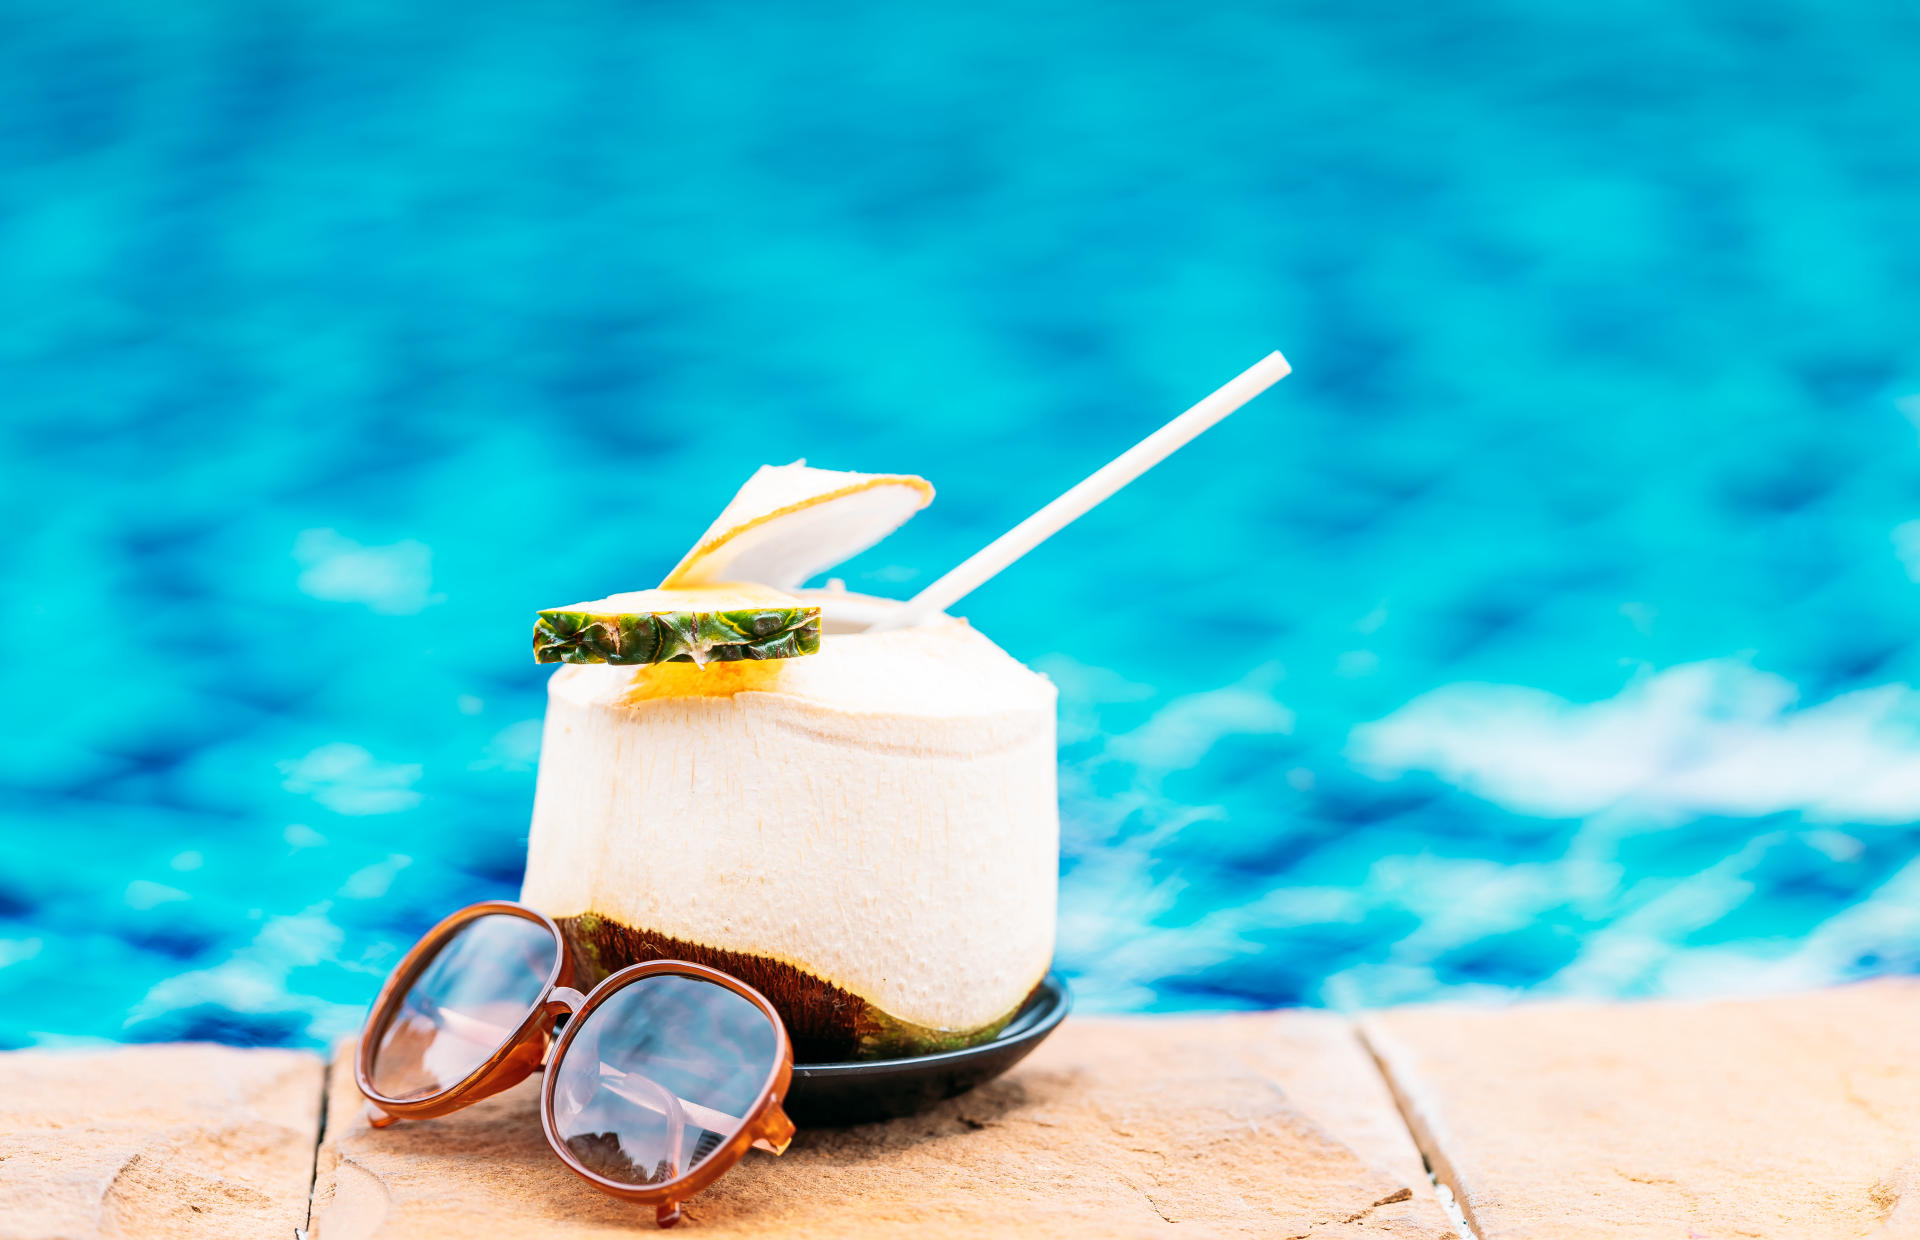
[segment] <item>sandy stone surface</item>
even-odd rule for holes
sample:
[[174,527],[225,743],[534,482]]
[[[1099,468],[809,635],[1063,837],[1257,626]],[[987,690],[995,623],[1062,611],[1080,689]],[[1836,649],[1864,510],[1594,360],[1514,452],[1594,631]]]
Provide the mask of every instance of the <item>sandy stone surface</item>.
[[1431,1007],[1378,1013],[1362,1026],[1413,1118],[1416,1134],[1483,1240],[1734,1240],[1920,1240],[1920,979],[1894,979],[1800,996],[1706,1003],[1544,1004],[1496,1010]]
[[90,1237],[290,1240],[307,1219],[324,1072],[323,1060],[312,1053],[169,1044],[83,1053],[26,1051],[0,1055],[0,1240],[79,1240]]
[[[1454,1235],[1433,1200],[1417,1154],[1368,1058],[1343,1021],[1317,1012],[1206,1018],[1074,1019],[1009,1076],[915,1118],[855,1129],[803,1132],[783,1158],[756,1153],[686,1207],[687,1219],[675,1233],[774,1238],[807,1236],[943,1238],[1018,1237],[1408,1237],[1443,1240]],[[450,1118],[373,1130],[367,1126],[345,1057],[337,1060],[314,1205],[314,1240],[539,1240],[653,1229],[650,1212],[606,1197],[578,1180],[551,1154],[540,1130],[534,1081]]]

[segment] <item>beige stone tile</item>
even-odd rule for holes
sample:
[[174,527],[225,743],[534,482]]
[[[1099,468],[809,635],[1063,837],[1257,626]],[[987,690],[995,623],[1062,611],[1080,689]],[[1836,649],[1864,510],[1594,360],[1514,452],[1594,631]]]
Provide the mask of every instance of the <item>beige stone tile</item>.
[[1414,1121],[1416,1133],[1483,1240],[1727,1240],[1744,1237],[1814,1240],[1920,1238],[1920,980],[1892,980],[1801,995],[1745,1001],[1601,1005],[1553,1003],[1503,1009],[1415,1008],[1376,1014],[1362,1026]]
[[289,1240],[305,1225],[320,1116],[324,1061],[312,1053],[191,1045],[171,1045],[82,1052],[24,1051],[0,1054],[0,1240],[80,1240],[87,1237]]
[[[1383,1084],[1346,1024],[1323,1013],[1198,1018],[1074,1019],[1009,1076],[919,1117],[855,1129],[804,1132],[781,1159],[757,1152],[689,1205],[679,1233],[762,1237],[1049,1237],[1413,1237],[1442,1240],[1451,1234]],[[575,1179],[552,1155],[541,1135],[534,1082],[446,1119],[370,1130],[344,1058],[337,1060],[315,1204],[315,1240],[542,1240],[652,1228],[650,1212],[608,1198]]]

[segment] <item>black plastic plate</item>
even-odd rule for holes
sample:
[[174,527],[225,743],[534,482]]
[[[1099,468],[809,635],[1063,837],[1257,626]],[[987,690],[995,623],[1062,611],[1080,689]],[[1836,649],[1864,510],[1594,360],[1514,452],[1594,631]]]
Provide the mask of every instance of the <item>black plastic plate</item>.
[[785,1109],[800,1127],[840,1126],[879,1121],[917,1113],[999,1076],[1021,1060],[1059,1025],[1071,1009],[1071,997],[1065,980],[1050,972],[1012,1021],[994,1039],[972,1048],[901,1059],[795,1064]]

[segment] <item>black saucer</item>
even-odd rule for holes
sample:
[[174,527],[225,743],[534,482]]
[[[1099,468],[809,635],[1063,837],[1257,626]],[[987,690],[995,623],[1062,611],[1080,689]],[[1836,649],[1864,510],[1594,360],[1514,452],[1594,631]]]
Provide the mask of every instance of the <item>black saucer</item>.
[[878,1121],[913,1114],[973,1088],[1005,1072],[1045,1039],[1068,1014],[1072,1000],[1065,980],[1049,972],[1031,998],[994,1039],[972,1048],[901,1059],[795,1064],[784,1108],[799,1127],[841,1126]]

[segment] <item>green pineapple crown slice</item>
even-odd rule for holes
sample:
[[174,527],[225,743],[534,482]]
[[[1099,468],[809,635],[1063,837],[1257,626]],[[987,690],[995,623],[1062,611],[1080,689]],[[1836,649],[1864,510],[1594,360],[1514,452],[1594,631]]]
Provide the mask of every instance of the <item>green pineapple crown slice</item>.
[[821,633],[820,608],[758,583],[729,583],[685,589],[662,588],[614,595],[604,599],[540,611],[532,643],[537,663],[601,663],[630,665],[686,661],[701,666],[711,662],[792,658],[817,652]]

